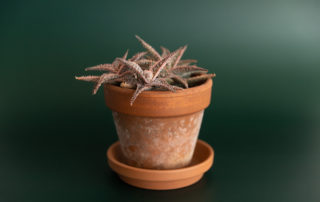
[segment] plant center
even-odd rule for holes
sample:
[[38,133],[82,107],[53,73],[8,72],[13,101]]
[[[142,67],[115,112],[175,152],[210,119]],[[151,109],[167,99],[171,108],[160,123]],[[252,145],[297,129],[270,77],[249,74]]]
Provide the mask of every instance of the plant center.
[[147,82],[150,82],[152,80],[153,76],[153,75],[152,71],[148,70],[144,70],[143,72],[144,76],[145,77]]

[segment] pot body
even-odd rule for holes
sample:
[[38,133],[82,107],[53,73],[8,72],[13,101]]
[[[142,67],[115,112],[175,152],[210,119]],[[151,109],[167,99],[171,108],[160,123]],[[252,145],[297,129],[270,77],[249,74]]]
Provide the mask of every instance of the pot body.
[[202,85],[183,90],[180,90],[174,93],[166,91],[146,91],[140,94],[132,106],[129,105],[130,99],[134,92],[132,89],[126,89],[111,85],[105,85],[104,90],[106,104],[113,112],[113,116],[122,152],[127,164],[138,167],[153,169],[172,169],[184,167],[189,164],[192,158],[195,146],[201,125],[204,110],[210,103],[211,96],[212,80],[210,79]]
[[127,161],[126,163],[132,166],[145,168],[158,169],[167,169],[180,168],[188,165],[191,161],[198,136],[204,111],[203,110],[192,114],[174,117],[161,117],[157,118],[153,117],[138,117],[115,112],[113,112],[113,116],[121,147],[122,152]]

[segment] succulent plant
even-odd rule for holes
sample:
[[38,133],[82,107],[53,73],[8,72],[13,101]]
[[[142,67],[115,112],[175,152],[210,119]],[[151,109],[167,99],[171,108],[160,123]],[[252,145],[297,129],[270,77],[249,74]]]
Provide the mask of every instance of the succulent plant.
[[93,90],[93,94],[96,94],[100,86],[105,83],[117,85],[122,87],[136,89],[130,101],[131,106],[140,93],[147,90],[169,90],[174,92],[177,90],[182,90],[202,83],[208,79],[215,77],[215,74],[208,74],[206,69],[199,67],[194,64],[198,61],[191,59],[181,60],[182,57],[188,46],[184,46],[179,48],[173,52],[170,52],[166,47],[161,47],[162,53],[160,54],[150,45],[138,36],[135,36],[146,50],[145,52],[139,52],[128,59],[128,49],[121,58],[117,58],[110,64],[102,64],[84,69],[87,71],[101,71],[105,72],[98,76],[94,75],[75,77],[76,79],[95,83]]

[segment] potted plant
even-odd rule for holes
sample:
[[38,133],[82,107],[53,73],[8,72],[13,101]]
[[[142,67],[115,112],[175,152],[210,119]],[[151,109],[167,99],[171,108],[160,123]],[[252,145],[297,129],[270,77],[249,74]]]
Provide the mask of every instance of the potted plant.
[[100,71],[105,72],[100,75],[80,76],[75,79],[96,83],[93,89],[93,94],[96,94],[100,86],[104,84],[104,92],[106,105],[111,109],[120,143],[122,153],[125,158],[126,164],[139,168],[152,169],[176,169],[184,167],[188,165],[192,159],[200,128],[204,110],[210,103],[212,83],[212,79],[216,74],[208,74],[206,69],[199,67],[194,64],[198,61],[187,59],[182,61],[182,57],[188,46],[179,47],[176,51],[170,52],[167,48],[161,47],[162,53],[158,53],[155,49],[138,36],[136,37],[147,51],[137,53],[128,59],[128,51],[121,57],[117,58],[110,64],[102,64],[84,69],[87,71]]

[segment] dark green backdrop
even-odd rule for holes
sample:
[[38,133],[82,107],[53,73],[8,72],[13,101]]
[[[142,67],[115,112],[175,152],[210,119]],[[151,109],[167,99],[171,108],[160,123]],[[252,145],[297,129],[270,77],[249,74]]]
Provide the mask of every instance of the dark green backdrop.
[[[306,0],[239,1],[235,0],[215,1],[68,1],[21,1],[1,1],[0,12],[1,31],[0,58],[0,201],[213,201],[320,201],[320,81],[320,1]],[[136,33],[157,48],[161,45],[174,49],[185,44],[189,47],[184,58],[197,58],[200,66],[218,74],[214,81],[213,100],[204,117],[200,138],[212,145],[216,152],[215,165],[198,184],[181,190],[157,192],[134,188],[122,183],[106,164],[105,151],[117,139],[110,111],[105,107],[102,93],[91,97],[91,84],[74,80],[74,75],[83,75],[85,67],[113,61],[114,57],[121,56],[129,47],[131,54],[142,49],[134,37]]]

